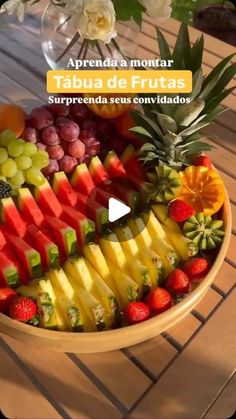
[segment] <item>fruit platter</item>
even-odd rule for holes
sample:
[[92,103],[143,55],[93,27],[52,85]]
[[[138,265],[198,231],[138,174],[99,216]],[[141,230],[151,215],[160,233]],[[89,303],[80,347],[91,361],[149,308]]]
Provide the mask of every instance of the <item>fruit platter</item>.
[[[26,112],[15,104],[0,104],[0,331],[27,343],[58,351],[73,352],[101,352],[129,346],[141,342],[167,330],[192,310],[208,290],[223,262],[229,243],[231,228],[231,212],[227,192],[219,173],[206,153],[212,150],[212,145],[206,141],[201,131],[222,112],[221,101],[231,92],[227,88],[231,57],[226,57],[206,78],[201,75],[202,56],[204,45],[201,37],[192,47],[189,43],[190,56],[184,56],[178,66],[193,71],[194,85],[190,103],[175,105],[145,105],[140,109],[111,105],[101,106],[78,104],[67,106],[60,104],[46,104]],[[111,223],[109,215],[109,202],[112,197],[128,206],[130,210],[128,215]],[[173,55],[181,43],[189,40],[187,29],[182,26]],[[168,46],[162,35],[158,33],[159,48],[164,60]]]

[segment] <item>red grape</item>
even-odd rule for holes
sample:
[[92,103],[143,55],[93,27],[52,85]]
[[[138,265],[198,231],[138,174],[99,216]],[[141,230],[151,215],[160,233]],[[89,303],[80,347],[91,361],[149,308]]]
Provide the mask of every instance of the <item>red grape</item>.
[[82,157],[85,153],[85,145],[82,141],[78,140],[75,141],[69,144],[68,150],[70,155],[73,157],[78,158]]
[[31,112],[30,119],[30,126],[36,129],[41,130],[46,127],[52,124],[53,122],[53,117],[51,113],[46,109],[42,107],[40,108],[36,108]]
[[62,104],[51,104],[47,106],[47,110],[48,109],[53,113],[59,116],[66,116],[68,115],[70,111],[70,107],[66,105]]
[[55,124],[57,128],[61,128],[64,125],[71,122],[71,119],[68,118],[63,116],[61,116],[57,118],[55,122]]
[[46,168],[42,169],[43,174],[48,177],[49,176],[59,171],[59,165],[57,160],[50,159],[49,164]]
[[60,128],[60,135],[63,140],[68,142],[72,142],[78,139],[80,133],[80,129],[78,125],[75,122],[71,121],[69,122],[68,122]]
[[22,137],[25,141],[35,143],[39,140],[39,135],[38,131],[34,128],[30,127],[26,127],[24,131],[23,132]]
[[79,139],[84,142],[85,141],[91,138],[95,138],[95,131],[93,130],[83,130],[80,132]]
[[93,130],[94,132],[95,133],[96,133],[97,127],[97,125],[95,121],[89,119],[85,119],[87,120],[84,120],[82,126],[84,131],[85,130]]
[[89,117],[90,113],[89,109],[87,108],[85,104],[81,103],[82,104],[78,104],[72,105],[71,110],[71,114],[73,118],[76,122],[80,123],[85,120],[85,119]]
[[87,155],[89,154],[84,154],[84,156],[82,156],[82,157],[78,159],[78,162],[81,163],[79,164],[84,163],[88,165],[89,164],[91,160],[91,156]]
[[50,159],[60,160],[64,155],[64,151],[63,148],[59,145],[53,145],[51,146],[47,146],[47,147],[46,151],[48,152]]
[[51,125],[51,126],[44,128],[43,132],[42,133],[42,137],[45,143],[45,144],[50,145],[56,145],[60,144],[60,139],[58,135],[58,130],[54,127],[56,126]]
[[84,135],[80,135],[79,139],[85,144],[86,154],[91,155],[89,156],[94,156],[98,154],[99,154],[101,146],[100,142],[99,142],[95,136],[94,137],[90,131],[85,131],[85,130],[80,133]]
[[38,149],[45,150],[46,150],[47,147],[46,144],[39,142],[37,144]]
[[59,161],[59,166],[60,170],[66,172],[64,173],[69,173],[73,171],[74,168],[78,163],[76,158],[66,155]]

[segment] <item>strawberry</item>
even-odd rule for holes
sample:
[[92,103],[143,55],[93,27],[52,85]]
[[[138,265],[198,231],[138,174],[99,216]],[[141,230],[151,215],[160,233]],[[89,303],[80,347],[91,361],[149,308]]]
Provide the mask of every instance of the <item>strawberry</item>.
[[171,295],[166,289],[159,287],[157,287],[148,294],[145,299],[145,302],[153,313],[154,314],[156,315],[161,313],[172,307],[173,303],[174,305],[173,299]]
[[172,293],[176,295],[187,294],[191,289],[191,284],[189,279],[185,272],[183,272],[183,270],[176,268],[178,269],[173,270],[168,276],[165,282],[165,287]]
[[209,269],[209,262],[204,258],[193,258],[184,263],[182,270],[183,268],[183,270],[189,278],[191,282],[197,282],[201,279],[208,273]]
[[22,322],[26,322],[33,319],[37,312],[37,307],[34,301],[27,297],[23,296],[16,296],[12,301],[10,307],[10,317],[14,319]]
[[124,310],[124,316],[126,320],[129,324],[134,324],[147,320],[150,316],[150,310],[148,306],[145,303],[141,302],[130,302],[126,307]]
[[13,298],[17,295],[15,291],[12,288],[8,287],[3,287],[5,288],[0,288],[0,313],[7,313],[8,311]]
[[174,221],[179,223],[185,221],[196,213],[193,207],[187,203],[179,199],[176,199],[170,203],[168,209],[169,217]]
[[210,168],[208,169],[212,169],[212,167],[213,167],[211,159],[208,156],[204,155],[200,155],[196,157],[193,161],[193,165],[198,166],[204,166]]

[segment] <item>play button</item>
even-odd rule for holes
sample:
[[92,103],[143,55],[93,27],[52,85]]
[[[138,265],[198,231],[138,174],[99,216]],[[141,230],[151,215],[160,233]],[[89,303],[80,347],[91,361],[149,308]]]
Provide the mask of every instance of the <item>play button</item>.
[[131,212],[131,208],[129,207],[121,201],[114,198],[110,198],[109,201],[108,209],[109,213],[109,222],[114,222],[120,219],[125,216]]

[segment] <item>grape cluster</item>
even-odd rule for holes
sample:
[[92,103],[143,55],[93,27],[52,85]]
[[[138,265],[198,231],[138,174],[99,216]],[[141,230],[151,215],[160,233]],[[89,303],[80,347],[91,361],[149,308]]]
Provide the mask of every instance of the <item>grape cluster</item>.
[[11,185],[13,191],[21,186],[24,182],[38,186],[44,182],[44,176],[41,170],[47,167],[49,163],[49,158],[48,153],[44,150],[39,150],[34,143],[24,141],[24,139],[16,139],[15,133],[11,130],[7,129],[0,134],[0,179]]
[[91,112],[84,104],[78,104],[70,106],[53,104],[34,109],[26,120],[26,127],[23,134],[25,140],[33,144],[37,144],[38,148],[48,153],[50,159],[49,164],[43,171],[44,175],[48,177],[60,170],[70,174],[78,163],[88,163],[92,157],[99,154],[101,145],[98,133],[98,125],[94,115]]

